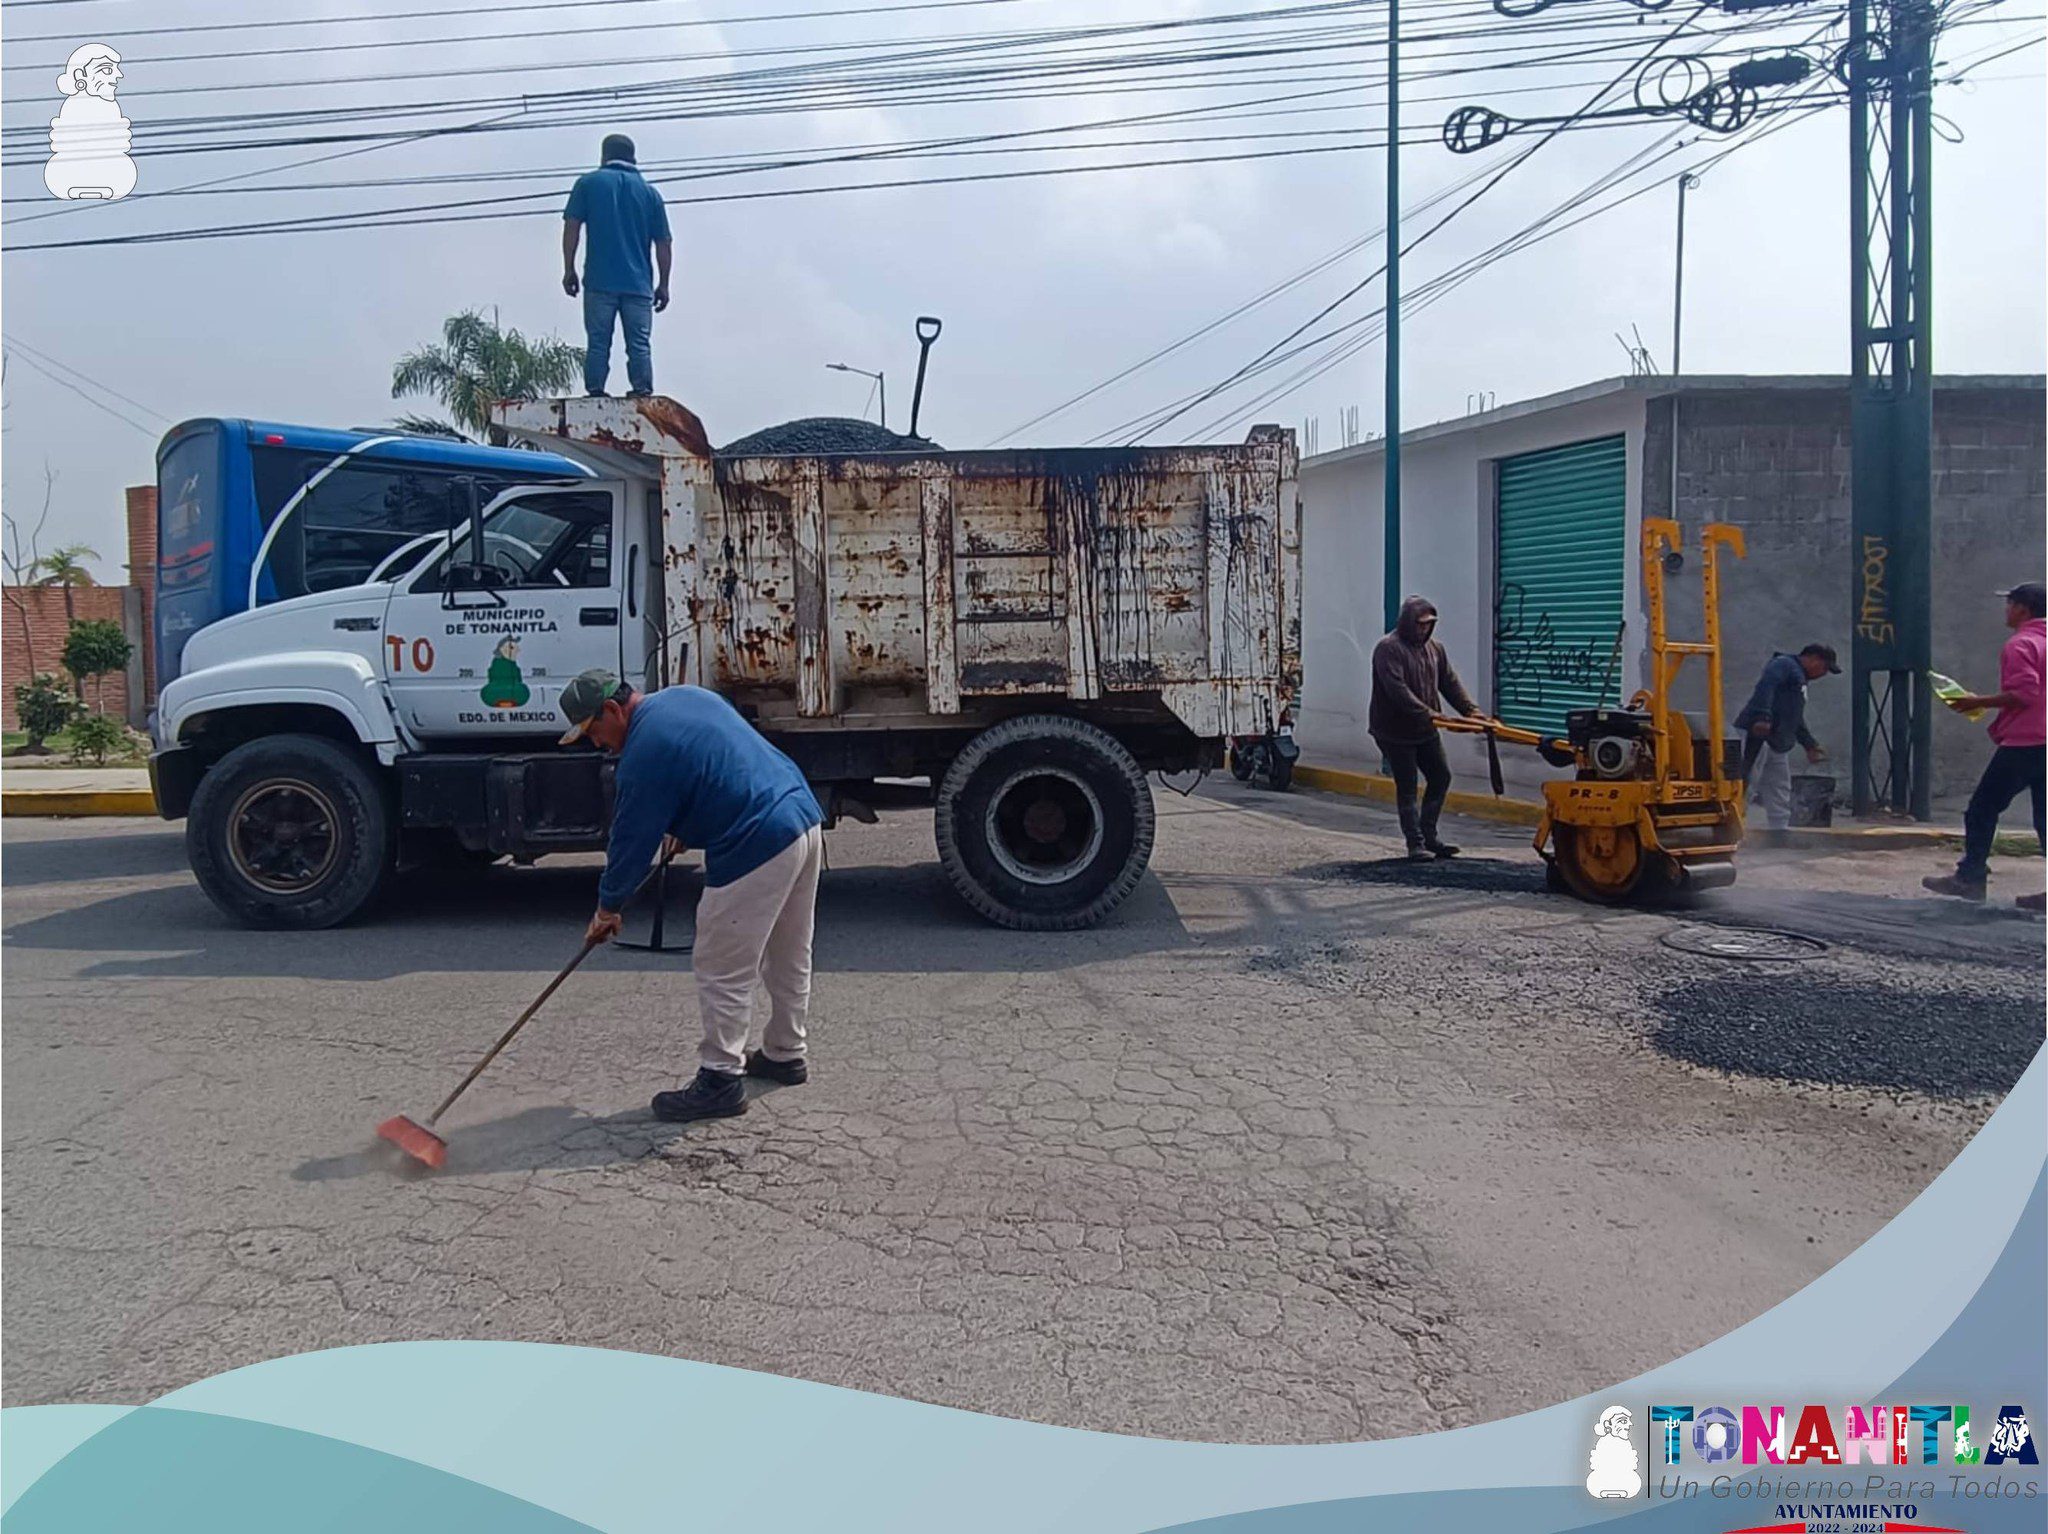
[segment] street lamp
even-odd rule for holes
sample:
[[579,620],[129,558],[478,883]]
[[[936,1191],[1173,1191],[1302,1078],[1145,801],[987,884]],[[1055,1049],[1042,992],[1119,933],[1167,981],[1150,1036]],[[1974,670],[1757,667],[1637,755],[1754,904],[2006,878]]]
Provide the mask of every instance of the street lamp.
[[886,401],[886,385],[884,372],[872,372],[842,363],[831,363],[826,365],[831,370],[855,374],[868,377],[876,382],[879,397],[881,424],[887,430]]

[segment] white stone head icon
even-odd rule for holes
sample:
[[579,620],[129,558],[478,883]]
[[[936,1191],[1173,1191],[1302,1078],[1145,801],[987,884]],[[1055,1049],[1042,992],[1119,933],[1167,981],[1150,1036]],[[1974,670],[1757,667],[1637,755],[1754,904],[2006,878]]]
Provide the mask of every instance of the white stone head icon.
[[1596,1424],[1585,1486],[1590,1495],[1603,1499],[1626,1499],[1640,1495],[1643,1487],[1638,1454],[1631,1437],[1633,1415],[1626,1406],[1612,1405],[1602,1411]]
[[127,152],[131,141],[130,125],[115,98],[122,76],[118,51],[103,43],[88,43],[74,50],[56,85],[66,99],[57,117],[51,120],[51,159],[46,163],[45,185],[55,197],[70,199],[115,200],[127,195],[136,184],[137,169]]
[[114,100],[122,76],[119,68],[120,56],[112,47],[103,43],[87,43],[75,49],[57,83],[60,93],[68,97],[83,93],[108,101]]

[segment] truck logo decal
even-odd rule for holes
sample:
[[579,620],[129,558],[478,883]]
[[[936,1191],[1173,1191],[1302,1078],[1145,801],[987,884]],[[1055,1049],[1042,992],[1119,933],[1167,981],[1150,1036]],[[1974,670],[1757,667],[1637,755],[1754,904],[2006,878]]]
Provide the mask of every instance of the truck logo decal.
[[515,710],[522,708],[530,699],[532,693],[525,683],[518,662],[520,647],[516,634],[507,633],[498,642],[480,695],[483,702],[494,709]]

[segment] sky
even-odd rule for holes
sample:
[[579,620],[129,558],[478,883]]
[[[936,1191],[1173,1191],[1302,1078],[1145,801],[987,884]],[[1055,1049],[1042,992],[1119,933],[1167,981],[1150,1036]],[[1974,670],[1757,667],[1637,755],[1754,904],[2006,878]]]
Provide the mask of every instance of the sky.
[[[827,364],[887,371],[890,425],[907,425],[921,314],[942,317],[919,427],[949,448],[1127,441],[1235,441],[1262,420],[1313,430],[1324,451],[1382,424],[1384,351],[1366,318],[1384,302],[1386,0],[890,0],[568,0],[526,7],[405,0],[17,0],[0,7],[0,122],[6,129],[0,311],[7,355],[0,428],[0,503],[28,527],[51,505],[40,545],[89,544],[102,580],[123,580],[122,487],[152,481],[154,444],[172,422],[211,414],[360,427],[433,402],[390,398],[391,365],[461,308],[494,310],[504,325],[580,341],[580,308],[559,289],[560,201],[608,128],[628,132],[669,202],[678,248],[673,303],[655,324],[657,387],[697,411],[718,443],[796,416],[875,414],[867,380]],[[1683,360],[1687,373],[1841,373],[1848,357],[1848,115],[1825,76],[1761,94],[1758,116],[1727,137],[1665,114],[1546,127],[1587,107],[1624,108],[1796,43],[1824,66],[1839,47],[1839,9],[1810,3],[1757,18],[1678,4],[1567,0],[1515,20],[1476,0],[1403,3],[1403,291],[1412,295],[1540,221],[1605,176],[1619,206],[1493,261],[1427,305],[1403,306],[1403,419],[1410,427],[1628,372],[1637,332],[1659,371],[1671,366],[1676,173],[1704,166],[1687,208]],[[1936,74],[1934,357],[1940,372],[2037,373],[2044,369],[2044,0],[1953,1]],[[42,181],[58,74],[74,45],[102,39],[119,50],[138,187],[119,203],[58,203]],[[1475,155],[1452,154],[1438,134],[1449,111],[1467,103],[1534,119]],[[108,244],[73,243],[308,218],[370,226]],[[1054,415],[1047,413],[1206,326],[1194,340]],[[1274,349],[1285,360],[1172,414]],[[1652,47],[1670,70],[1636,89]]]

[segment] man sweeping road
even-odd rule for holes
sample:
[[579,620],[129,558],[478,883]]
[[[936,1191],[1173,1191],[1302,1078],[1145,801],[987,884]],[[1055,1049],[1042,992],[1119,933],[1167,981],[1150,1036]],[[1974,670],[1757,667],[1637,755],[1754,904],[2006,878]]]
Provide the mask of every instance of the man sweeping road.
[[[693,962],[703,1028],[699,1071],[686,1087],[654,1096],[654,1115],[676,1123],[746,1112],[743,1073],[794,1086],[808,1080],[806,1056],[815,899],[822,859],[822,813],[800,769],[758,733],[718,693],[681,685],[644,696],[601,668],[580,673],[564,690],[560,706],[571,724],[562,744],[586,738],[617,757],[615,805],[606,866],[586,937],[595,944],[611,940],[622,930],[622,907],[643,879],[658,847],[703,849],[706,885],[697,912]],[[760,1052],[744,1053],[756,981],[767,989],[772,1006]]]

